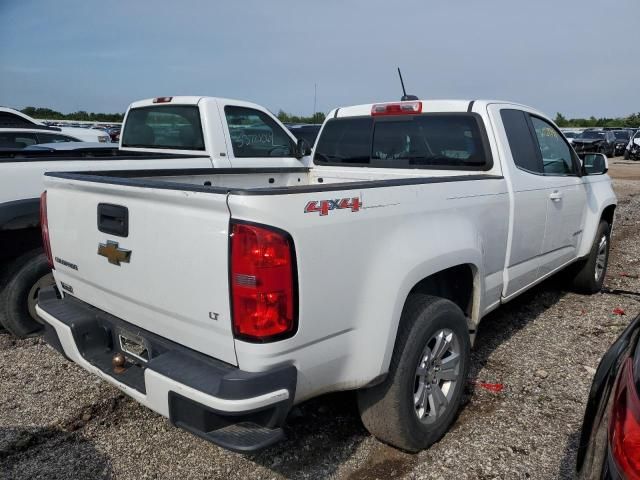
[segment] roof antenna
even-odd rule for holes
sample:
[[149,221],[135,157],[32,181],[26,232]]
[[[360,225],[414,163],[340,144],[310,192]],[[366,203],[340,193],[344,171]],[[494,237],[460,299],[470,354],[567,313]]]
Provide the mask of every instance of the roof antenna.
[[408,95],[406,92],[404,84],[402,75],[399,67],[397,68],[402,88],[403,92],[403,96],[401,97],[401,101],[405,101],[418,100],[418,97],[414,95]]

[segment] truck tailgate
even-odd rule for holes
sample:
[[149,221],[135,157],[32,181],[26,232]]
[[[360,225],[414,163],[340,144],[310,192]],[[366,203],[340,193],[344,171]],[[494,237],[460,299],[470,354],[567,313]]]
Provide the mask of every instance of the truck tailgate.
[[[56,281],[62,292],[72,295],[131,324],[233,365],[237,365],[230,316],[228,284],[228,236],[229,214],[225,194],[131,187],[99,183],[73,182],[52,178],[46,180],[48,220]],[[128,232],[112,233],[126,210]],[[100,222],[99,209],[103,216]]]

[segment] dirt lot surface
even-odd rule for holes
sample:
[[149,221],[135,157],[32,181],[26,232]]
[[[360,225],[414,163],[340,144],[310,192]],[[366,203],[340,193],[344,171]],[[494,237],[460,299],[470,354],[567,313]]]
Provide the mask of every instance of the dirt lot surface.
[[[481,325],[472,358],[474,366],[468,387],[466,404],[451,432],[429,450],[416,455],[405,454],[376,441],[362,428],[351,393],[329,395],[304,404],[293,411],[287,428],[288,440],[259,454],[244,456],[223,450],[169,425],[168,421],[141,406],[62,357],[37,338],[19,341],[0,333],[0,479],[105,478],[132,479],[161,478],[302,478],[387,479],[391,478],[522,479],[571,479],[578,435],[590,383],[601,354],[640,310],[640,296],[628,292],[640,292],[640,162],[612,161],[611,170],[620,203],[616,215],[609,272],[604,293],[584,297],[564,290],[562,281],[554,278],[488,316]],[[503,391],[493,392],[481,386],[481,381],[504,385]],[[615,307],[624,310],[625,316],[612,313]]]

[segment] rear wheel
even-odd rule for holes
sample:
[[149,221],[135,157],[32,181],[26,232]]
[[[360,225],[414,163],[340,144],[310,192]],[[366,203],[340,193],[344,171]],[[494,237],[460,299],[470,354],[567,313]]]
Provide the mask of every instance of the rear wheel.
[[610,243],[610,226],[606,221],[602,220],[599,225],[593,245],[587,258],[575,266],[575,275],[572,282],[575,289],[580,292],[590,294],[599,292],[602,288],[607,271]]
[[40,333],[43,326],[36,313],[35,308],[39,291],[44,288],[54,284],[54,280],[46,258],[41,249],[35,249],[22,255],[9,264],[4,275],[3,289],[0,293],[0,322],[9,332],[18,337],[22,338]]
[[404,450],[413,452],[426,448],[441,438],[453,422],[459,409],[469,366],[470,344],[466,318],[458,306],[448,300],[422,294],[412,294],[407,300],[402,316],[395,347],[387,377],[382,384],[358,392],[358,403],[362,421],[369,432],[382,441]]

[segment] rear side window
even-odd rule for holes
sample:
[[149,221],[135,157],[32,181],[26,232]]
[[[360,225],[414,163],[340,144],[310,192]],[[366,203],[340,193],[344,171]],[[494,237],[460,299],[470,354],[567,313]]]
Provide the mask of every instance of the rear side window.
[[528,124],[526,115],[523,111],[512,109],[503,109],[500,112],[514,162],[519,169],[539,174],[543,173],[542,164]]
[[376,119],[369,117],[334,119],[327,122],[317,144],[314,162],[321,164],[344,164],[388,168],[485,169],[491,167],[491,161],[477,116],[470,114],[433,114],[391,117]]
[[369,164],[371,151],[371,140],[373,125],[373,118],[369,117],[355,118],[334,119],[327,122],[318,140],[314,159],[314,163],[345,164]]
[[12,132],[0,132],[0,148],[12,148],[19,149],[27,147],[38,143],[36,135],[34,133]]
[[204,150],[204,143],[199,108],[194,105],[163,105],[161,106],[141,107],[130,110],[127,116],[123,134],[122,141],[124,147],[155,148],[189,150]]
[[226,106],[224,110],[235,158],[280,157],[294,156],[295,151],[293,141],[287,133],[268,115],[261,111],[250,108],[231,106]]

